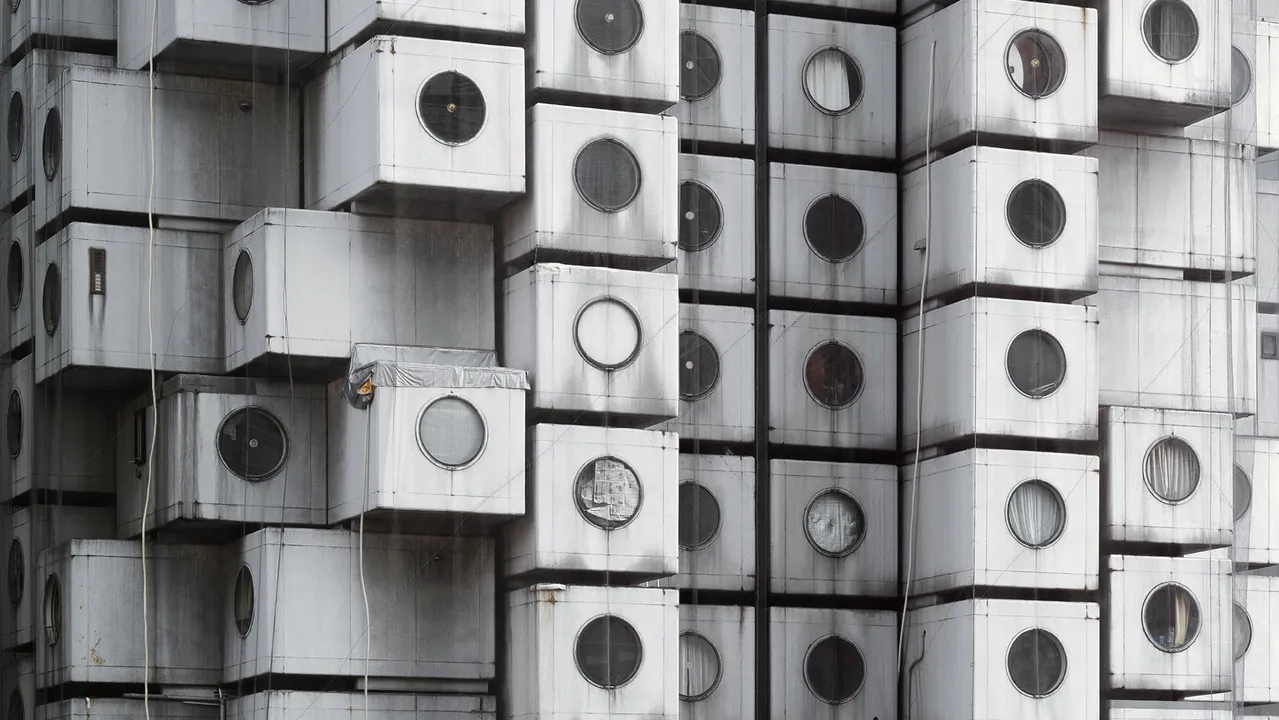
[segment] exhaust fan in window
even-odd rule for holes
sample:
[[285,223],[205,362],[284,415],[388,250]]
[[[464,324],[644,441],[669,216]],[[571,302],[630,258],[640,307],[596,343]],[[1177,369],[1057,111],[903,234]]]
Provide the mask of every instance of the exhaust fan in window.
[[327,0],[328,52],[336,52],[345,45],[379,31],[410,35],[423,31],[447,31],[466,36],[523,35],[525,28],[525,0],[467,0],[464,4],[451,0]]
[[754,164],[747,160],[681,153],[677,205],[678,226],[677,237],[677,265],[681,289],[747,295],[754,293]]
[[1234,561],[1254,566],[1279,564],[1279,527],[1271,513],[1271,507],[1279,508],[1279,483],[1272,479],[1279,479],[1279,439],[1243,437],[1235,435],[1235,466],[1232,473],[1232,514],[1234,521]]
[[57,37],[63,43],[72,44],[76,41],[114,42],[116,38],[117,17],[115,3],[111,0],[10,0],[4,30],[7,43],[3,48],[5,58],[28,47],[34,37]]
[[583,720],[605,720],[616,716],[619,708],[626,708],[627,714],[660,720],[675,720],[679,717],[678,642],[680,627],[677,591],[664,589],[543,584],[511,592],[505,597],[508,707],[512,717],[571,717]]
[[770,148],[891,159],[896,157],[896,79],[897,33],[892,27],[853,24],[844,22],[775,15],[769,18],[769,45],[775,49],[769,60],[770,105]]
[[895,174],[771,163],[771,221],[769,242],[771,262],[770,295],[806,300],[888,304],[897,303],[897,178]]
[[754,15],[750,11],[681,3],[679,46],[679,103],[674,111],[681,124],[681,137],[696,141],[748,145],[755,143],[755,90]]
[[1098,285],[1098,164],[1095,158],[972,146],[932,163],[931,170],[921,168],[902,179],[902,219],[900,241],[903,286],[901,298],[902,305],[918,306],[923,279],[928,209],[928,178],[931,171],[932,241],[927,243],[928,299],[943,297],[972,286],[1034,289],[1035,296],[1069,301],[1095,293]]
[[563,573],[593,573],[610,582],[640,581],[674,575],[678,562],[677,530],[678,516],[678,438],[672,433],[629,429],[560,425],[535,425],[530,432],[531,483],[528,515],[512,520],[507,526],[506,575],[540,577]]
[[1041,589],[1097,590],[1098,584],[1100,478],[1098,457],[1027,451],[971,449],[922,461],[918,467],[918,490],[914,485],[915,468],[908,464],[901,469],[902,497],[915,504],[913,524],[904,520],[901,530],[901,548],[910,547],[913,535],[912,592],[926,595],[980,587],[1011,587]]
[[682,605],[679,610],[680,626],[678,641],[678,681],[681,716],[686,718],[723,717],[748,717],[753,713],[755,681],[755,609],[717,606]]
[[895,612],[774,607],[770,612],[772,717],[781,720],[796,720],[820,717],[841,720],[876,717],[891,718],[896,716],[897,698],[896,666],[897,622]]
[[[414,717],[436,720],[496,720],[496,699],[487,695],[357,692],[322,692],[283,690],[275,689],[227,699],[225,720],[261,720],[279,713],[287,717],[305,716],[317,720],[338,720],[363,711],[366,706],[370,715]],[[208,720],[219,720],[216,716]]]
[[748,442],[754,438],[754,391],[755,385],[753,312],[747,309],[684,303],[680,305],[678,347],[680,411],[677,418],[663,427],[688,439],[732,442]]
[[308,159],[305,206],[319,210],[337,210],[353,200],[377,209],[378,214],[454,217],[468,210],[490,210],[501,206],[525,191],[525,170],[523,53],[517,48],[406,37],[376,36],[346,55],[306,89],[304,124]]
[[[212,646],[226,649],[222,682],[233,683],[267,673],[318,676],[460,680],[490,680],[494,674],[494,554],[490,538],[366,533],[361,540],[356,530],[273,529],[256,531],[231,546],[229,561],[211,582],[222,590],[209,592],[209,576],[200,585],[202,592],[218,597],[219,609],[213,624],[223,641]],[[369,627],[360,587],[367,588]]]
[[377,348],[355,346],[348,376],[329,385],[329,412],[328,519],[331,524],[353,519],[364,513],[405,511],[454,514],[476,519],[525,514],[525,402],[529,384],[524,372],[497,367],[494,353],[410,348],[396,348],[395,359],[375,357]]
[[[276,360],[283,369],[285,355],[323,361],[344,368],[356,343],[492,349],[495,343],[492,228],[482,225],[378,217],[345,213],[268,209],[245,222],[225,236],[222,253],[222,323],[226,341],[225,372],[234,372],[253,363]],[[466,313],[438,311],[443,307],[466,308]]]
[[1234,643],[1232,628],[1233,600],[1230,560],[1226,556],[1169,558],[1113,555],[1109,557],[1109,589],[1106,597],[1109,620],[1109,685],[1117,690],[1155,690],[1197,694],[1227,691],[1232,687]]
[[656,585],[696,591],[704,590],[748,591],[754,589],[755,575],[755,521],[754,517],[755,487],[754,463],[751,458],[730,455],[680,454],[679,459],[679,478],[677,490],[678,519],[679,575],[659,580]]
[[[953,149],[981,138],[984,143],[995,138],[1032,140],[1040,150],[1069,152],[1097,141],[1098,17],[1094,9],[1007,0],[961,0],[906,28],[901,34],[902,158],[923,156],[928,130],[930,63],[935,62],[932,135],[933,149]],[[902,5],[921,6],[921,0],[909,0]]]
[[596,258],[613,258],[629,268],[656,269],[675,259],[678,156],[677,122],[673,117],[539,104],[529,111],[528,133],[532,149],[530,192],[506,210],[503,231],[504,256],[509,263],[528,257],[541,261],[574,256],[579,264],[601,264]]
[[903,447],[915,448],[919,392],[924,392],[924,418],[920,443],[925,448],[973,435],[994,435],[1063,440],[1096,440],[1097,434],[1098,363],[1097,307],[976,297],[938,308],[902,323],[901,373],[906,378],[918,377],[920,330],[922,323],[925,347],[922,388],[915,381],[905,382],[902,406]]
[[539,263],[505,281],[505,357],[508,365],[528,371],[533,388],[531,408],[579,421],[585,414],[607,414],[611,425],[645,426],[678,416],[678,299],[676,275]]

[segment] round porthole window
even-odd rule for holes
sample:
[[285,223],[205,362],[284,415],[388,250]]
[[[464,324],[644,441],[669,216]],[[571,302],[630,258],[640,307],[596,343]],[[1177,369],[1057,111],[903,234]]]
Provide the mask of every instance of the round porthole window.
[[1232,81],[1231,88],[1231,106],[1237,105],[1245,98],[1252,87],[1252,71],[1248,59],[1238,47],[1232,47],[1231,59],[1232,57],[1231,72]]
[[1236,523],[1245,517],[1250,509],[1253,490],[1252,484],[1247,474],[1237,463],[1233,470],[1233,516]]
[[588,144],[579,151],[574,163],[574,180],[578,193],[591,206],[603,212],[619,212],[633,203],[639,193],[641,185],[641,172],[639,163],[633,152],[621,142],[611,139],[599,139]]
[[1183,586],[1172,583],[1165,583],[1156,588],[1146,599],[1143,610],[1143,624],[1149,640],[1160,650],[1170,653],[1182,651],[1194,642],[1200,627],[1200,608],[1192,594]]
[[458,396],[446,396],[433,401],[422,411],[418,424],[418,436],[421,450],[434,463],[450,470],[467,467],[477,460],[484,451],[487,440],[486,425],[479,411],[472,403]]
[[863,509],[852,496],[841,490],[830,489],[814,497],[809,503],[805,511],[805,533],[810,544],[822,554],[833,557],[844,557],[854,552],[865,538],[866,530],[866,518]]
[[50,646],[56,646],[60,639],[61,621],[61,600],[60,581],[55,573],[47,578],[44,590],[43,607],[43,619],[46,643]]
[[845,198],[832,194],[821,198],[808,207],[804,219],[804,236],[811,250],[817,255],[828,262],[839,263],[849,260],[859,251],[865,241],[865,223],[862,215],[856,206]]
[[16,310],[20,307],[25,283],[25,277],[22,247],[18,241],[12,241],[8,255],[6,272],[8,301],[11,310]]
[[20,392],[15,389],[10,392],[6,417],[6,441],[10,456],[16,459],[21,451],[23,436],[23,406]]
[[47,269],[42,290],[42,310],[45,330],[49,336],[53,336],[57,331],[60,323],[61,293],[60,273],[57,264],[50,264]]
[[1024,546],[1035,549],[1048,547],[1059,539],[1065,527],[1066,511],[1064,500],[1056,488],[1040,480],[1028,480],[1017,486],[1008,498],[1006,509],[1007,522],[1014,537]]
[[721,522],[721,512],[719,504],[713,493],[704,486],[696,482],[688,481],[680,484],[678,497],[679,513],[678,541],[681,548],[692,551],[706,547],[712,542],[718,533]]
[[255,594],[253,577],[250,568],[246,565],[241,565],[235,579],[233,602],[234,619],[237,632],[242,638],[248,635],[252,626],[255,604]]
[[615,457],[605,456],[589,462],[579,470],[574,485],[574,494],[578,510],[588,522],[604,530],[614,530],[625,526],[634,520],[642,503],[642,488],[636,473],[627,463]]
[[20,92],[14,92],[9,103],[7,122],[7,141],[10,159],[15,161],[20,158],[24,143],[25,121],[24,101]]
[[701,34],[690,31],[683,31],[680,37],[681,66],[680,85],[681,98],[688,101],[703,99],[714,91],[720,81],[722,73],[722,63],[719,53],[711,42]]
[[1018,391],[1031,399],[1041,399],[1052,395],[1062,386],[1066,375],[1067,365],[1064,350],[1056,338],[1048,332],[1037,329],[1023,331],[1012,341],[1007,352],[1006,369],[1011,382]]
[[1051,695],[1059,689],[1066,676],[1066,656],[1064,648],[1058,638],[1047,630],[1037,628],[1023,631],[1014,639],[1008,651],[1006,661],[1008,673],[1015,687],[1024,694],[1034,698],[1042,698]]
[[1181,0],[1156,0],[1147,7],[1142,22],[1142,33],[1146,43],[1151,52],[1166,63],[1173,64],[1181,62],[1189,58],[1197,47],[1199,36],[1198,22],[1191,8]]
[[856,696],[862,688],[865,678],[865,663],[861,652],[854,644],[842,637],[832,635],[817,641],[808,651],[804,666],[805,680],[811,692],[826,704],[836,705],[844,703]]
[[478,85],[468,77],[452,70],[432,76],[424,85],[419,94],[419,114],[425,128],[436,139],[451,145],[459,145],[470,141],[478,135],[485,123],[487,108],[484,97]]
[[20,691],[16,687],[10,694],[7,711],[8,715],[7,720],[25,720],[25,705]]
[[1242,659],[1250,647],[1252,636],[1252,625],[1250,617],[1245,608],[1236,601],[1233,605],[1233,657],[1235,661]]
[[634,47],[643,32],[643,13],[638,0],[578,0],[576,11],[576,21],[579,34],[588,45],[599,52],[608,55],[624,53]]
[[637,675],[642,659],[642,645],[638,634],[628,622],[616,616],[606,615],[591,620],[580,631],[576,640],[575,657],[579,672],[592,684],[605,689],[618,688],[630,682]]
[[723,211],[718,199],[706,186],[694,181],[682,181],[679,186],[679,205],[680,219],[678,241],[680,249],[686,252],[695,252],[707,249],[719,238],[723,224]]
[[288,436],[285,427],[275,415],[260,407],[248,406],[233,411],[223,420],[218,431],[217,446],[219,457],[228,470],[238,477],[251,482],[263,481],[277,474],[284,466],[288,453]]
[[864,375],[862,364],[853,350],[838,342],[830,341],[818,346],[811,351],[805,362],[804,371],[805,386],[811,397],[818,403],[830,409],[839,409],[851,405],[858,397],[863,387]]
[[680,699],[689,702],[701,700],[711,695],[717,687],[721,677],[721,662],[719,654],[713,643],[703,635],[693,632],[685,632],[680,635],[679,642],[680,664],[679,668],[680,682]]
[[1200,462],[1193,448],[1185,441],[1177,437],[1169,436],[1156,441],[1148,450],[1143,461],[1143,479],[1149,491],[1159,500],[1168,504],[1176,504],[1184,501],[1193,495],[1199,485],[1201,472]]
[[574,326],[574,338],[579,354],[589,363],[600,370],[611,371],[623,369],[634,362],[641,350],[642,332],[638,316],[630,306],[613,298],[600,298],[589,303],[580,310]]
[[721,368],[719,353],[710,340],[700,333],[690,330],[680,332],[679,341],[679,394],[684,401],[695,401],[706,397],[715,389],[719,381]]
[[1054,37],[1038,29],[1024,30],[1014,36],[1006,51],[1006,65],[1008,78],[1021,93],[1032,99],[1041,99],[1052,95],[1060,89],[1066,74],[1066,57],[1063,49]]
[[44,170],[47,180],[52,181],[57,175],[61,160],[62,146],[62,125],[59,110],[55,107],[49,110],[46,117],[42,138],[42,153]]
[[269,3],[274,0],[239,0],[242,4],[251,5],[264,5]]
[[22,543],[18,538],[14,538],[11,543],[8,556],[7,579],[7,588],[9,600],[12,607],[16,609],[20,606],[25,590],[25,558]]
[[863,92],[863,77],[858,64],[848,53],[838,48],[831,47],[822,50],[810,57],[805,66],[802,81],[806,97],[818,110],[830,115],[843,115],[854,109],[861,100]]
[[1009,194],[1006,205],[1006,217],[1011,231],[1016,239],[1025,246],[1035,249],[1045,248],[1054,244],[1063,234],[1066,223],[1066,206],[1060,194],[1054,186],[1038,178],[1019,183]]
[[241,325],[245,324],[250,313],[254,296],[254,271],[252,259],[247,250],[241,250],[237,257],[233,273],[232,297],[233,309],[238,320]]

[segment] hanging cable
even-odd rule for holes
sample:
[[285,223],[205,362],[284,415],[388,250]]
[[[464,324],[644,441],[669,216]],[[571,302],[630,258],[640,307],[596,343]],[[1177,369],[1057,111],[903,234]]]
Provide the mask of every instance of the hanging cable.
[[159,428],[158,390],[156,386],[156,362],[155,357],[153,307],[154,300],[153,283],[153,270],[155,231],[154,204],[156,167],[155,116],[155,51],[159,0],[152,0],[152,14],[150,28],[148,75],[148,115],[149,177],[147,207],[148,231],[147,256],[147,313],[149,380],[151,396],[151,407],[154,418],[152,430],[148,445],[147,466],[147,477],[142,515],[140,552],[142,583],[142,622],[144,651],[143,692],[144,720],[150,720],[149,707],[149,680],[150,658],[146,548],[147,526],[154,475],[154,456]]

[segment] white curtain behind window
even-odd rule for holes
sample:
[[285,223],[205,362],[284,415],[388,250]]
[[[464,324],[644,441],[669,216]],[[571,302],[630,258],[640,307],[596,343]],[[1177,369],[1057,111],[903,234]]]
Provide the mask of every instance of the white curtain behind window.
[[1056,539],[1064,525],[1065,519],[1065,508],[1057,493],[1052,487],[1041,481],[1028,481],[1018,486],[1011,495],[1008,501],[1008,519],[1011,530],[1020,541],[1033,547],[1043,547]]
[[1148,451],[1145,462],[1145,478],[1152,492],[1160,499],[1166,502],[1180,502],[1190,497],[1196,489],[1200,479],[1200,465],[1197,457],[1189,445],[1179,438],[1171,437],[1159,441]]

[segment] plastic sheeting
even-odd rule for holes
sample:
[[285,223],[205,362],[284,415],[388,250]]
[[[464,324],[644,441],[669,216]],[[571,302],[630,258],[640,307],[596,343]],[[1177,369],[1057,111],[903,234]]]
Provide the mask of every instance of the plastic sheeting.
[[344,396],[355,409],[367,409],[373,401],[374,389],[378,386],[448,388],[501,388],[526,391],[530,389],[525,371],[498,367],[495,352],[489,351],[360,344],[353,348],[347,379],[343,386]]

